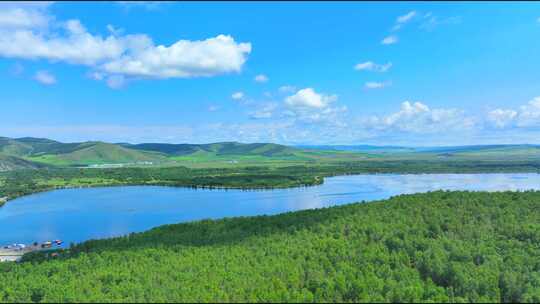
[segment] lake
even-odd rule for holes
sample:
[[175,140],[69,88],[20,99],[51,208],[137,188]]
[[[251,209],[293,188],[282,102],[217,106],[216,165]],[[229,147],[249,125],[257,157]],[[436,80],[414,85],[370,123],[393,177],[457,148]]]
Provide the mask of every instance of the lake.
[[464,190],[493,191],[516,190],[540,190],[540,174],[422,174],[415,175],[381,174],[379,175],[355,175],[326,178],[323,185],[311,187],[271,190],[219,190],[197,189],[151,186],[133,186],[67,189],[35,194],[13,200],[0,209],[0,244],[41,242],[47,240],[60,239],[67,243],[122,235],[132,232],[144,231],[160,225],[212,218],[274,214],[290,211],[331,206],[362,201],[385,199],[395,195],[440,190]]

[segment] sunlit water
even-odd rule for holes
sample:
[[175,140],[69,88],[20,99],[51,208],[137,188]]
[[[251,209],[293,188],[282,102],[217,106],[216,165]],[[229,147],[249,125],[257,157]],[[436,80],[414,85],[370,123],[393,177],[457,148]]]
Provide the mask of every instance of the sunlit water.
[[369,201],[388,198],[399,194],[425,192],[442,189],[447,190],[473,190],[492,191],[540,189],[540,174],[435,174],[405,175],[385,174],[383,175],[366,175],[344,176],[326,178],[324,184],[319,186],[287,189],[250,191],[234,190],[211,190],[150,186],[135,186],[71,189],[59,190],[27,196],[8,202],[5,206],[0,208],[0,244],[23,243],[60,239],[67,243],[121,235],[133,232],[143,231],[163,224],[176,223],[202,219],[282,213],[288,211],[324,207],[362,201]]

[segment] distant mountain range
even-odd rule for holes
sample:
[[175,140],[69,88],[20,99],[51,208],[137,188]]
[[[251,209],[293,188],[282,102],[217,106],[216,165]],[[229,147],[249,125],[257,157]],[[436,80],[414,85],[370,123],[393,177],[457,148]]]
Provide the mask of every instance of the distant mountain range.
[[295,148],[277,144],[263,143],[244,144],[235,142],[229,142],[205,144],[172,144],[154,143],[132,144],[122,143],[116,144],[101,142],[64,143],[48,139],[27,137],[23,138],[12,138],[0,137],[0,171],[24,168],[37,168],[53,166],[69,167],[80,166],[92,166],[120,164],[139,165],[164,165],[174,162],[174,158],[191,157],[205,158],[216,157],[255,156],[266,158],[280,158],[295,157],[302,150]]
[[417,147],[395,146],[356,145],[300,145],[295,147],[306,149],[329,150],[374,153],[372,152],[381,153],[405,153],[409,152],[424,153],[454,153],[471,152],[492,151],[496,151],[522,149],[540,149],[540,145],[524,144],[508,144],[504,145],[476,145],[454,146]]
[[277,144],[267,143],[258,143],[246,144],[235,142],[220,142],[222,143],[198,144],[174,144],[152,143],[146,143],[133,145],[129,144],[122,144],[124,147],[136,150],[158,152],[175,156],[182,156],[196,154],[207,153],[221,155],[257,155],[269,157],[282,156],[290,156],[299,151],[297,148]]
[[246,165],[271,164],[279,162],[285,165],[339,161],[348,161],[421,159],[494,160],[540,160],[540,145],[486,145],[443,147],[417,147],[354,145],[335,145],[290,146],[268,143],[249,143],[227,142],[204,144],[183,144],[145,143],[139,144],[94,142],[64,143],[48,139],[27,137],[21,138],[0,137],[0,171],[4,171],[28,168],[34,169],[48,167],[104,167],[117,165],[148,166],[187,165],[200,166],[211,163],[215,166],[222,166],[235,164]]

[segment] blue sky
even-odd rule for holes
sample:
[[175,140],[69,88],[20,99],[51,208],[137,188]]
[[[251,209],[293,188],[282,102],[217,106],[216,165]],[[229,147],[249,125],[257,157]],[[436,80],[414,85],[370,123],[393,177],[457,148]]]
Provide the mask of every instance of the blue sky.
[[540,5],[536,3],[461,3],[395,2],[385,3],[353,2],[155,3],[90,3],[0,3],[0,81],[2,85],[0,136],[37,136],[66,141],[100,140],[116,142],[150,142],[197,143],[222,141],[267,142],[300,144],[452,145],[506,143],[540,143]]

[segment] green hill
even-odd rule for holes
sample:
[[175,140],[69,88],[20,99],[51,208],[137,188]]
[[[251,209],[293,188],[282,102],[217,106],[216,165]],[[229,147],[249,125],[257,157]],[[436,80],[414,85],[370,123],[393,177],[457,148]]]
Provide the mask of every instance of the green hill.
[[13,138],[0,137],[0,153],[21,157],[32,156],[36,156],[46,154],[52,154],[69,153],[92,144],[91,142],[85,143],[63,143],[47,139],[29,137],[12,139]]
[[160,152],[175,156],[184,156],[196,153],[200,154],[217,155],[257,155],[269,157],[282,156],[291,156],[301,151],[298,149],[282,145],[267,143],[260,143],[246,144],[234,142],[221,142],[223,143],[201,144],[170,144],[148,143],[126,146],[132,149]]
[[266,216],[213,220],[165,226],[120,238],[84,242],[54,258],[46,258],[40,254],[29,256],[21,264],[0,264],[0,302],[110,302],[404,302],[540,302],[540,192],[502,193],[438,192],[425,194],[403,195],[385,201]]
[[22,169],[36,169],[40,168],[47,167],[46,165],[39,163],[33,162],[20,158],[9,155],[1,154],[0,152],[0,172],[3,171],[8,171]]
[[439,152],[439,155],[444,155],[448,157],[475,160],[479,159],[488,160],[540,160],[540,146],[530,145],[500,145],[498,146],[482,146],[470,148],[464,147],[460,149],[459,148],[451,150],[451,149],[443,153]]
[[362,161],[475,161],[503,161],[508,162],[523,161],[540,162],[540,146],[532,145],[488,145],[445,147],[400,147],[396,146],[380,147],[363,145],[355,146],[305,146],[293,147],[269,143],[251,143],[225,142],[205,144],[176,144],[154,143],[132,144],[125,143],[113,144],[100,142],[62,143],[53,140],[27,137],[15,139],[0,137],[0,154],[24,159],[28,161],[57,166],[122,165],[152,164],[185,166],[195,168],[253,166],[268,166],[273,167],[299,165],[314,165],[357,162]]
[[[163,163],[169,161],[166,156],[160,153],[134,150],[118,145],[101,142],[63,143],[47,139],[29,137],[12,139],[13,138],[0,137],[0,152],[5,158],[9,156],[10,163],[17,161],[20,165],[4,165],[4,168],[12,168],[31,167],[28,164],[38,163],[59,166],[76,166],[112,164],[125,164],[150,163],[154,164]],[[23,160],[27,161],[27,165],[23,166]],[[3,162],[7,164],[7,159]]]
[[16,141],[16,140],[4,137],[0,137],[0,153],[7,155],[18,156],[23,156],[31,154],[32,150],[33,150],[32,146],[29,145],[21,142]]
[[156,153],[142,151],[138,151],[112,144],[100,142],[84,142],[86,143],[68,144],[64,144],[61,146],[55,146],[48,150],[37,155],[33,155],[27,158],[34,161],[46,163],[59,166],[88,165],[111,164],[139,163],[142,162],[159,163],[167,161],[167,158],[163,155]]

